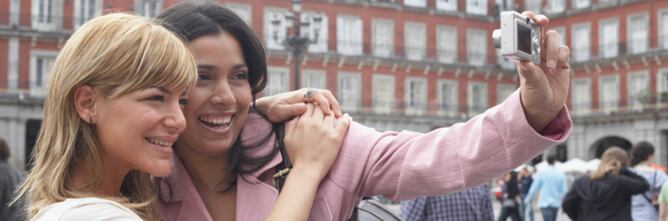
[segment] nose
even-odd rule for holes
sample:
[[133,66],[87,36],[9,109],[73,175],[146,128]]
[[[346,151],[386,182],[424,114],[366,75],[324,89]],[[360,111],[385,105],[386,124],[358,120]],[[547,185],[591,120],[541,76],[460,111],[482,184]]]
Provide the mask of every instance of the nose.
[[217,86],[213,94],[210,99],[210,102],[215,105],[232,105],[236,102],[236,98],[234,96],[232,89],[229,84],[225,81],[220,81]]
[[170,105],[167,116],[164,120],[164,123],[166,127],[170,128],[170,132],[178,133],[179,134],[185,130],[186,126],[186,120],[182,109],[179,103],[177,102],[176,101],[175,105]]

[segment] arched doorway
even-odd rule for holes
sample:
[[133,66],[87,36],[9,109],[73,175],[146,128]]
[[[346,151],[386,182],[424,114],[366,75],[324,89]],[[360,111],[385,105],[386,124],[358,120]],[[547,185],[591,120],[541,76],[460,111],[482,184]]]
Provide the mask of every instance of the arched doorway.
[[610,147],[615,146],[619,147],[627,151],[630,151],[632,144],[630,141],[624,138],[617,136],[608,136],[603,138],[602,138],[593,143],[591,147],[590,148],[590,153],[596,158],[600,158],[604,152],[606,150]]

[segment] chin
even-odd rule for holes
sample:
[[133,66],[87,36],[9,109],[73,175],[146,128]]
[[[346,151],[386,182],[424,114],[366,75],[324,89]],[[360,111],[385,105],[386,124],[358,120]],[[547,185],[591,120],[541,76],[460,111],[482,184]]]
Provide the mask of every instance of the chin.
[[[146,172],[155,177],[163,177],[167,176],[171,173],[172,169],[172,161],[171,159],[167,160],[162,159],[157,162],[157,164],[152,165],[150,169],[146,171]],[[163,161],[168,161],[166,162],[161,162]]]

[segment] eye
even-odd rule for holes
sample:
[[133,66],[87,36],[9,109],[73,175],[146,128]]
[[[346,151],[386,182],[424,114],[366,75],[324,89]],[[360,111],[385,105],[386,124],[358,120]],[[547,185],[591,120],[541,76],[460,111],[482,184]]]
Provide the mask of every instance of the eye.
[[198,73],[198,81],[203,80],[211,80],[211,78],[208,73],[205,73],[202,72]]
[[164,101],[164,98],[166,98],[162,95],[156,95],[149,97],[148,100],[155,101],[162,101],[160,102]]
[[179,104],[184,106],[188,104],[189,102],[190,101],[186,98],[183,98],[179,99]]
[[240,80],[244,80],[248,79],[248,72],[246,71],[240,71],[233,74],[233,79]]

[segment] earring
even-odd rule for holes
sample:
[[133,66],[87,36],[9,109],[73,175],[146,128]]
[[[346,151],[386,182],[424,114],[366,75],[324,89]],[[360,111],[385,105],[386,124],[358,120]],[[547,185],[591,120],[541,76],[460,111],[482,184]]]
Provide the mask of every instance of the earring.
[[89,117],[88,121],[89,119],[88,123],[91,125],[93,125],[93,121],[91,116],[89,114],[88,119]]

